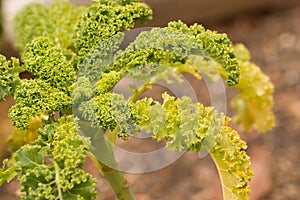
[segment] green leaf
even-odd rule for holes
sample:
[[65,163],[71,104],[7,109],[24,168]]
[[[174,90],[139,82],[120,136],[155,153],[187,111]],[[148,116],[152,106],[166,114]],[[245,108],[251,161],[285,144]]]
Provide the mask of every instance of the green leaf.
[[[138,130],[138,128],[135,123],[135,121],[136,119],[132,116],[131,111],[131,106],[125,99],[123,95],[117,94],[113,94],[112,99],[111,109],[111,113],[121,133],[126,133],[126,134],[130,133],[132,134],[136,134]],[[126,139],[126,135],[119,134],[121,135],[118,136],[125,136],[125,140]]]
[[0,101],[3,101],[6,96],[8,95],[12,95],[15,91],[16,87],[20,84],[20,81],[19,74],[25,70],[21,67],[18,59],[14,58],[8,61],[3,55],[0,55]]
[[209,152],[217,167],[221,180],[224,199],[232,199],[245,200],[249,198],[248,196],[250,191],[249,187],[249,183],[253,174],[250,163],[250,160],[245,151],[247,147],[245,142],[240,139],[238,133],[227,126],[229,119],[223,114],[217,112],[213,107],[205,107],[199,103],[193,104],[189,98],[185,97],[176,99],[166,94],[163,94],[163,103],[161,104],[147,100],[138,100],[135,104],[137,109],[133,111],[137,118],[137,122],[141,130],[145,130],[149,133],[153,132],[153,138],[157,140],[168,139],[166,147],[172,150],[179,151],[189,150],[198,152],[204,149]]
[[17,151],[15,156],[14,156],[16,163],[17,166],[24,169],[34,168],[40,166],[42,163],[43,165],[43,156],[41,151],[40,153],[40,148],[36,146],[32,146],[28,145],[26,146],[25,146],[21,149]]
[[247,155],[245,151],[247,147],[246,143],[240,139],[237,132],[233,130],[229,127],[223,126],[220,133],[216,138],[216,145],[214,145],[212,149],[208,149],[210,154],[214,161],[217,167],[221,181],[222,185],[223,195],[224,199],[228,199],[245,200],[249,199],[249,195],[250,191],[249,184],[252,176],[254,175],[251,168],[250,159]]
[[86,55],[82,57],[78,57],[76,61],[79,62],[77,66],[78,70],[77,77],[84,77],[89,79],[92,85],[94,85],[100,79],[102,75],[109,67],[112,63],[114,58],[114,52],[118,50],[119,50],[120,46],[124,39],[124,35],[121,31],[120,33],[117,33],[109,38],[102,41],[97,47],[92,50]]
[[107,73],[103,73],[100,80],[97,83],[96,94],[99,95],[106,93],[113,91],[112,90],[115,86],[121,79],[121,72],[111,71]]
[[35,3],[30,4],[22,10],[17,14],[14,20],[14,32],[16,45],[17,49],[23,52],[25,47],[27,43],[31,42],[35,38],[41,36],[47,36],[57,44],[62,49],[63,53],[68,59],[68,60],[75,56],[74,48],[76,33],[75,29],[78,21],[81,15],[85,8],[79,6],[75,6],[67,2],[60,1],[56,1],[50,6],[46,6],[41,4]]
[[61,48],[57,47],[55,43],[48,37],[37,37],[27,44],[24,51],[22,55],[22,60],[27,70],[35,76],[35,78],[43,80],[45,82],[50,84],[51,86],[67,93],[70,93],[69,89],[70,85],[74,83],[76,73],[74,69],[72,64],[68,63],[66,58],[63,53]]
[[275,118],[272,110],[274,103],[273,95],[274,91],[274,86],[269,77],[264,74],[258,66],[248,60],[250,58],[250,54],[246,48],[240,44],[235,47],[235,50],[239,56],[240,71],[241,73],[240,80],[239,84],[234,87],[238,89],[239,93],[232,101],[231,105],[237,112],[235,116],[233,117],[233,121],[237,124],[244,130],[248,130],[252,128],[261,132],[265,132],[271,129],[275,126]]
[[[156,70],[158,65],[150,65],[153,64],[168,64],[171,66],[176,66],[179,64],[184,64],[186,60],[189,55],[197,55],[205,57],[206,59],[210,59],[208,55],[205,51],[194,39],[176,31],[170,30],[166,28],[154,28],[150,31],[141,32],[133,42],[123,51],[119,51],[116,57],[115,67],[120,66],[129,70],[132,69],[137,68],[141,71],[138,73],[146,73],[150,74],[151,70]],[[155,67],[152,69],[151,66]]]
[[[169,83],[168,77],[171,76],[182,82],[179,73],[189,73],[198,78],[201,78],[200,73],[206,74],[212,81],[218,81],[222,76],[230,86],[237,84],[239,80],[239,67],[236,59],[233,53],[233,47],[230,41],[225,35],[206,30],[201,26],[194,25],[189,27],[179,21],[177,25],[184,26],[186,31],[184,31],[179,28],[174,28],[177,22],[172,22],[169,27],[163,28],[154,28],[150,31],[141,32],[131,44],[123,51],[118,51],[115,57],[112,70],[121,70],[128,76],[142,81],[146,84],[152,84],[164,80]],[[196,32],[192,30],[196,27],[201,31]],[[208,42],[211,46],[206,46]]]
[[9,117],[12,121],[13,125],[20,129],[27,130],[29,126],[29,121],[32,117],[39,116],[42,114],[46,114],[53,117],[54,112],[57,111],[66,112],[72,108],[72,102],[71,98],[67,94],[60,90],[53,87],[49,84],[39,79],[35,79],[31,80],[22,80],[20,85],[16,89],[14,96],[15,99],[18,103],[10,108],[9,113]]
[[[92,199],[96,199],[95,196],[95,192],[93,186],[95,186],[95,178],[94,180],[91,176],[87,176],[85,181],[79,180],[78,180],[78,184],[75,184],[73,188],[68,191],[62,193],[63,199],[73,200],[72,199],[76,200],[80,199],[85,200]],[[79,175],[85,175],[82,173],[83,174],[78,173],[76,174],[75,172],[74,176],[76,176],[80,179],[83,178]]]
[[17,174],[17,169],[18,169],[14,164],[10,165],[8,165],[8,159],[4,159],[3,161],[2,168],[0,170],[0,187],[3,183],[7,182],[11,182],[10,181],[19,174]]
[[79,63],[96,48],[105,40],[111,37],[124,30],[128,30],[134,27],[136,21],[144,22],[151,19],[152,12],[149,7],[142,3],[135,3],[127,4],[123,6],[113,1],[104,1],[108,3],[104,3],[99,1],[95,1],[83,14],[78,22],[76,31],[77,31],[76,47],[79,55],[81,57]]
[[39,136],[36,141],[21,147],[14,156],[19,174],[21,195],[21,199],[96,199],[95,185],[96,185],[95,181],[90,174],[84,172],[83,168],[87,151],[90,146],[89,140],[78,135],[78,127],[77,123],[72,116],[61,118],[56,122],[47,126],[42,130],[39,131]]
[[186,35],[196,40],[199,45],[207,52],[210,57],[214,59],[220,64],[223,69],[219,68],[221,74],[225,79],[229,87],[235,85],[239,82],[239,65],[235,56],[233,46],[226,34],[221,34],[214,31],[209,30],[205,30],[203,26],[196,24],[192,25],[189,27],[181,21],[176,22],[170,22],[168,25],[168,29],[177,31]]

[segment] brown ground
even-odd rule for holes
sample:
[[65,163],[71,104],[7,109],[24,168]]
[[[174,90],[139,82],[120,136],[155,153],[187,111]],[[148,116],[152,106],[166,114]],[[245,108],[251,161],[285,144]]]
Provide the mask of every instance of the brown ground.
[[[257,13],[253,15],[240,16],[216,26],[209,26],[222,32],[226,32],[233,41],[245,43],[252,53],[252,61],[260,65],[265,73],[270,76],[276,88],[275,97],[275,106],[274,110],[277,120],[277,127],[270,132],[262,135],[253,132],[243,133],[242,137],[248,142],[248,151],[251,157],[255,174],[252,184],[251,200],[295,200],[300,199],[300,189],[300,107],[300,5],[288,9],[262,13]],[[216,170],[213,163],[209,157],[201,159],[194,153],[187,153],[170,166],[155,172],[137,175],[133,174],[125,174],[136,195],[138,200],[147,200],[151,199],[164,200],[196,200],[200,199],[209,200],[221,199],[221,189]],[[5,185],[0,188],[0,199],[18,199],[16,182],[10,185]],[[114,200],[111,190],[105,181],[101,177],[97,186],[99,193],[99,199]]]

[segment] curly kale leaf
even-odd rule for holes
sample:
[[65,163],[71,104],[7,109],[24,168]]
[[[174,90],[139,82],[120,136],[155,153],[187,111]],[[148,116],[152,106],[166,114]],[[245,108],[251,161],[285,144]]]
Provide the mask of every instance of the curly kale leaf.
[[78,67],[77,77],[83,77],[88,78],[91,84],[94,85],[98,82],[102,75],[106,70],[107,72],[110,65],[111,65],[114,59],[114,53],[120,48],[121,42],[122,44],[124,37],[124,33],[120,32],[107,39],[100,43],[98,47],[94,49],[87,55]]
[[126,5],[121,3],[121,6],[118,2],[110,1],[95,1],[82,15],[77,26],[77,33],[76,46],[78,53],[81,58],[79,59],[79,63],[81,63],[87,55],[100,45],[103,41],[124,30],[128,30],[134,27],[136,21],[144,22],[150,20],[152,13],[151,9],[142,3],[136,3],[134,2]]
[[159,141],[164,139],[168,139],[167,146],[169,148],[176,151],[189,150],[199,151],[204,139],[207,138],[212,127],[218,128],[221,125],[214,122],[217,120],[221,120],[223,125],[225,117],[222,115],[218,116],[212,107],[205,107],[200,103],[193,104],[190,98],[184,97],[176,99],[165,92],[162,96],[163,100],[162,104],[149,98],[145,98],[134,103],[133,108],[133,115],[137,118],[136,122],[140,128],[146,130],[147,134],[153,132],[153,137]]
[[240,125],[242,129],[247,130],[253,128],[258,131],[263,132],[267,131],[271,129],[275,126],[275,118],[272,109],[274,103],[273,96],[274,90],[274,86],[271,81],[269,77],[264,74],[259,67],[249,61],[250,59],[250,54],[247,50],[242,44],[235,45],[235,51],[238,56],[240,67],[241,76],[240,77],[240,81],[236,87],[239,91],[239,94],[232,100],[231,105],[237,112],[233,119],[236,124]]
[[95,92],[93,86],[90,81],[87,77],[78,77],[76,81],[73,85],[72,88],[73,86],[72,100],[74,105],[73,106],[77,105],[77,104],[82,102],[87,101],[93,97]]
[[81,7],[76,7],[69,3],[60,1],[58,1],[47,7],[40,4],[34,3],[29,5],[16,15],[14,22],[14,26],[15,40],[17,49],[23,52],[26,44],[30,42],[35,38],[39,36],[46,36],[51,38],[62,49],[65,56],[69,59],[76,54],[74,52],[74,48],[76,33],[75,28],[80,16],[85,8]]
[[115,86],[121,79],[122,77],[120,72],[112,71],[111,71],[107,73],[103,73],[101,79],[97,82],[96,89],[96,94],[99,95],[107,93],[112,91],[112,90]]
[[[168,66],[180,73],[187,72],[200,79],[200,72],[205,74],[213,81],[217,81],[220,77],[224,77],[228,84],[230,86],[238,82],[239,74],[239,67],[236,59],[234,55],[232,46],[229,40],[225,35],[219,34],[209,31],[205,31],[203,27],[201,27],[205,33],[199,32],[194,35],[173,28],[171,22],[170,27],[164,28],[154,28],[150,31],[141,32],[133,42],[123,51],[117,52],[114,64],[114,70],[125,69],[136,78],[142,75],[150,77],[161,73],[160,66]],[[178,22],[179,25],[186,26],[187,31],[193,28],[185,25]],[[220,44],[220,41],[223,36],[224,43]],[[206,42],[210,44],[210,46],[205,46]],[[210,38],[216,38],[213,40]]]
[[5,96],[9,95],[13,95],[17,86],[19,85],[21,81],[20,82],[19,74],[24,71],[24,68],[20,67],[20,64],[18,59],[14,58],[13,57],[11,61],[7,61],[5,57],[2,55],[0,55],[0,101],[4,100]]
[[137,133],[137,128],[134,117],[131,112],[132,105],[125,100],[123,95],[112,93],[104,93],[106,94],[101,94],[88,101],[83,102],[78,106],[79,114],[83,120],[88,121],[94,126],[98,126],[104,130],[114,130],[118,126],[121,133],[127,133],[131,132],[133,134]]
[[112,104],[113,94],[111,93],[106,93],[108,94],[103,94],[95,97],[93,100],[95,112],[96,121],[97,121],[100,127],[104,130],[108,129],[112,131],[116,126],[116,122],[113,115],[112,114]]
[[246,200],[249,199],[250,188],[249,187],[249,183],[253,174],[251,167],[250,159],[245,150],[246,150],[247,146],[245,142],[241,140],[237,132],[233,130],[227,126],[223,126],[221,129],[221,133],[215,137],[216,144],[211,148],[209,148],[209,152],[215,163],[217,167],[222,184],[223,195],[224,199]]
[[118,52],[116,58],[115,67],[118,67],[130,69],[136,68],[139,66],[147,67],[146,64],[155,63],[161,63],[163,62],[172,64],[179,63],[184,63],[187,58],[187,56],[193,53],[198,53],[203,56],[205,56],[205,53],[196,42],[196,41],[191,39],[180,33],[165,29],[158,28],[154,28],[150,31],[141,32],[133,42],[123,51]]
[[2,168],[0,170],[0,187],[3,183],[8,182],[10,182],[12,179],[18,175],[17,171],[17,167],[12,164],[10,164],[8,159],[4,159],[2,163]]
[[136,122],[141,130],[145,130],[149,133],[153,132],[153,138],[157,140],[167,139],[167,148],[177,151],[189,150],[198,152],[204,149],[208,151],[215,162],[221,179],[224,199],[247,200],[250,191],[249,183],[253,174],[250,163],[250,160],[245,151],[247,146],[245,142],[240,139],[237,132],[228,127],[229,118],[218,112],[213,107],[204,107],[201,103],[192,104],[190,99],[186,97],[176,99],[166,94],[163,94],[163,103],[161,104],[150,99],[143,99],[136,102],[133,107],[133,115],[136,116]]
[[78,135],[78,127],[77,123],[72,116],[65,118],[60,118],[57,123],[51,124],[40,130],[38,139],[34,142],[23,146],[15,153],[14,157],[15,163],[11,167],[16,168],[19,176],[21,195],[22,199],[96,199],[95,185],[96,185],[95,181],[90,174],[84,172],[83,168],[87,151],[90,146],[89,140]]
[[35,141],[23,146],[14,154],[13,159],[15,162],[8,163],[7,159],[2,163],[4,164],[0,172],[0,184],[12,180],[18,173],[19,175],[21,198],[24,199],[84,199],[96,199],[96,190],[95,192],[96,180],[89,174],[84,172],[83,168],[87,151],[90,146],[90,141],[86,138],[82,137],[78,135],[79,128],[76,122],[72,116],[68,116],[67,118],[61,118],[56,122],[48,125],[42,129],[39,130],[39,136]]
[[31,118],[37,116],[41,114],[47,114],[53,117],[54,111],[61,111],[62,113],[70,111],[72,108],[72,101],[71,97],[66,94],[58,89],[53,87],[49,84],[39,79],[32,80],[22,80],[21,84],[17,87],[15,92],[14,97],[17,102],[9,111],[9,116],[12,121],[13,125],[21,129],[28,129],[29,125],[28,123]]
[[72,102],[71,95],[72,85],[74,82],[76,73],[72,65],[68,62],[61,49],[52,42],[50,38],[44,37],[37,37],[27,44],[24,52],[22,55],[22,60],[24,63],[24,68],[35,76],[35,79],[31,80],[25,80],[19,81],[19,85],[15,88],[14,97],[18,104],[14,105],[9,112],[9,116],[16,127],[23,130],[28,130],[28,122],[32,117],[39,116],[42,114],[53,116],[54,112],[58,111],[64,114],[68,114],[72,109]]
[[235,56],[232,44],[226,34],[220,34],[214,31],[206,30],[202,25],[195,24],[189,27],[185,24],[180,21],[178,22],[170,22],[168,25],[168,29],[178,31],[196,40],[201,47],[206,50],[209,55],[219,63],[223,68],[223,72],[221,71],[222,76],[226,79],[227,84],[230,86],[236,85],[239,81],[239,65]]
[[69,92],[70,86],[74,83],[76,73],[72,65],[68,62],[61,49],[53,42],[52,42],[50,38],[46,37],[37,37],[27,44],[24,51],[22,55],[22,60],[26,69],[31,73],[37,77],[34,78],[40,79],[48,83],[53,87],[65,92]]

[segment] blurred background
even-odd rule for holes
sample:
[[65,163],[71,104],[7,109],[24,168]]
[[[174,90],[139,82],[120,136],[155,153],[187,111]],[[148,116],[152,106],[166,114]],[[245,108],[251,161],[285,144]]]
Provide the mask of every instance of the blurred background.
[[[300,99],[300,0],[213,0],[209,1],[199,0],[144,0],[154,10],[154,19],[146,26],[165,26],[169,21],[180,19],[188,24],[197,23],[202,24],[207,28],[227,33],[229,38],[235,43],[244,43],[249,49],[252,55],[252,61],[262,67],[263,72],[269,75],[275,86],[275,104],[274,108],[277,124],[276,128],[269,132],[262,135],[252,131],[240,132],[241,136],[248,144],[248,154],[250,155],[255,175],[251,184],[251,200],[295,200],[300,199]],[[148,200],[152,199],[165,200],[196,200],[200,199],[209,200],[215,200],[222,199],[221,188],[217,172],[212,161],[208,156],[200,159],[196,153],[187,153],[171,165],[161,170],[145,174],[125,174],[136,195],[138,200]],[[13,46],[12,21],[15,12],[30,2],[40,2],[48,5],[52,0],[1,0],[1,36],[0,53],[9,57],[18,55]],[[12,127],[7,117],[7,111],[14,102],[9,96],[5,102],[0,103],[0,154],[1,160],[9,155],[5,141],[12,132]],[[99,192],[99,199],[114,199],[113,194],[108,184],[87,163],[87,169],[99,178],[97,188]],[[0,187],[0,198],[9,200],[18,199],[18,185],[16,180],[10,184],[6,184]],[[143,145],[134,144],[135,151],[143,151]],[[74,1],[75,4],[82,4],[82,1]],[[227,115],[232,115],[230,108]],[[230,91],[227,97],[230,98]]]

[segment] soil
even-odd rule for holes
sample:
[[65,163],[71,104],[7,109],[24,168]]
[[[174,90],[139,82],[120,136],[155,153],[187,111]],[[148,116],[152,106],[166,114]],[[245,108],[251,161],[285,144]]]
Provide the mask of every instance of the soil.
[[[253,131],[245,132],[240,132],[243,139],[247,141],[249,154],[252,162],[255,175],[251,184],[251,200],[295,200],[300,199],[300,158],[300,54],[300,5],[281,10],[269,11],[239,16],[228,21],[213,25],[207,24],[209,28],[222,32],[226,32],[234,43],[241,42],[247,46],[252,54],[252,61],[261,66],[263,71],[270,77],[275,86],[275,104],[274,108],[277,124],[273,130],[264,134],[259,134]],[[217,172],[213,163],[209,156],[201,158],[195,153],[188,152],[170,165],[158,171],[142,174],[125,174],[138,200],[148,200],[152,199],[161,200],[197,200],[201,199],[208,200],[215,200],[222,199],[221,188]],[[107,182],[90,166],[91,162],[87,161],[87,169],[98,178],[97,190],[99,191],[98,199],[113,200],[114,196]],[[14,200],[18,198],[17,181],[3,185],[0,189],[0,199]],[[143,152],[147,146],[142,142],[135,145],[130,144],[126,146],[137,152]]]

